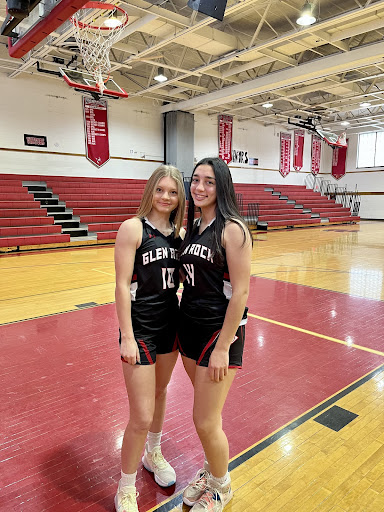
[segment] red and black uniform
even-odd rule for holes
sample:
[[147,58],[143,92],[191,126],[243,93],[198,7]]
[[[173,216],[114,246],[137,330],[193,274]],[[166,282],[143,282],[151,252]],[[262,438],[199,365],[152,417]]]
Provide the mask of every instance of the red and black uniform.
[[175,238],[174,232],[167,237],[158,230],[146,219],[142,219],[143,230],[141,243],[136,253],[130,289],[131,299],[131,316],[134,335],[140,351],[141,364],[147,365],[155,363],[157,354],[164,354],[169,353],[177,349],[177,325],[179,310],[176,293],[179,287],[179,270],[180,266],[178,249],[181,243],[181,237]]
[[[199,236],[198,225],[195,226],[193,235],[190,242],[181,255],[180,260],[185,277],[184,288],[180,306],[179,326],[178,331],[180,353],[196,361],[198,365],[208,367],[209,358],[215,346],[221,330],[232,291],[226,258],[225,249],[223,249],[223,261],[219,262],[217,257],[213,257],[214,245],[214,220]],[[242,366],[242,358],[245,334],[246,310],[229,351],[229,367],[238,368]]]

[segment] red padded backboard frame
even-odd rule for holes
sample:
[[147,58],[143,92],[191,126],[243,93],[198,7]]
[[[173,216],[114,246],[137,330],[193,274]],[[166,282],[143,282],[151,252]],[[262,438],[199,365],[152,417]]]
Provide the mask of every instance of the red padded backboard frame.
[[52,32],[61,25],[75,13],[85,5],[88,2],[84,0],[61,0],[61,2],[54,7],[50,13],[39,22],[30,30],[14,43],[12,38],[8,38],[8,47],[9,55],[14,58],[21,58]]
[[[67,84],[73,88],[83,90],[89,92],[93,92],[100,93],[100,90],[96,87],[72,81],[64,72],[62,75]],[[128,93],[122,89],[120,91],[116,91],[105,88],[102,95],[115,97],[120,98],[128,98]]]

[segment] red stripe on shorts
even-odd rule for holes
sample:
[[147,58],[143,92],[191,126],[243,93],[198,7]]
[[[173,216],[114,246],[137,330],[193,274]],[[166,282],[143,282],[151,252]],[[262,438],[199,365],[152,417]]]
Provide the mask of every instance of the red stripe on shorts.
[[154,363],[148,350],[146,345],[145,344],[143,340],[138,340],[139,343],[143,349],[147,358],[150,364],[154,364]]
[[220,333],[220,330],[217,330],[212,336],[204,348],[197,362],[197,365],[199,365],[203,358],[205,354],[210,347],[214,342]]

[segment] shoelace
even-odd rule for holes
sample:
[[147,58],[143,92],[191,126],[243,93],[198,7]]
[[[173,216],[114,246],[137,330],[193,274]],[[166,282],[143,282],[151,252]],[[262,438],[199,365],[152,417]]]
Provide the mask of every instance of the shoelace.
[[204,509],[208,512],[212,511],[214,505],[213,501],[220,501],[222,504],[222,500],[219,492],[215,490],[208,489],[202,496],[199,501],[198,504],[203,505]]
[[204,472],[200,474],[199,478],[193,483],[193,487],[197,489],[198,490],[205,490],[207,485],[207,473],[205,470]]
[[165,459],[160,450],[155,448],[152,453],[151,455],[152,461],[156,467],[157,466],[160,469],[165,469],[168,465],[167,461]]
[[136,499],[140,493],[136,492],[122,493],[121,500],[121,504],[127,511],[132,510],[131,506],[135,507],[137,509]]

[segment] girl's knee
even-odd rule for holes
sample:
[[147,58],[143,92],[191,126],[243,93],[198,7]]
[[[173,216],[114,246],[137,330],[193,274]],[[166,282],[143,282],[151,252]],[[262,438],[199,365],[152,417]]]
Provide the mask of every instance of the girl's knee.
[[209,437],[217,433],[217,431],[221,429],[221,417],[213,418],[201,417],[194,413],[193,419],[196,430],[200,438]]
[[153,415],[147,415],[139,416],[135,415],[137,416],[131,418],[128,425],[129,430],[133,431],[137,434],[143,434],[149,431],[150,428],[152,423],[153,417]]

